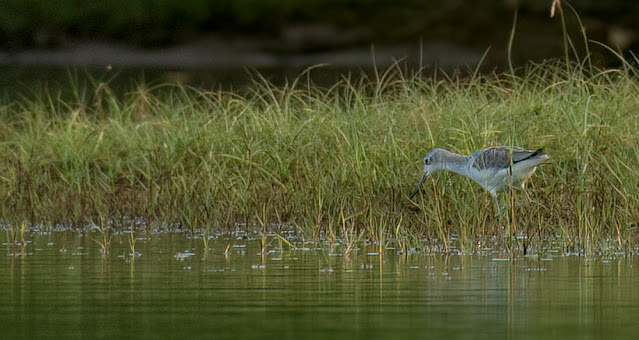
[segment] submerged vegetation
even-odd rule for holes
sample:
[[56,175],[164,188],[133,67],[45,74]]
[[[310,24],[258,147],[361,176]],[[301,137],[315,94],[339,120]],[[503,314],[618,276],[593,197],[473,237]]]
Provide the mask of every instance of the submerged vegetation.
[[[567,249],[628,251],[636,245],[639,217],[639,84],[634,70],[594,70],[576,65],[546,63],[529,67],[520,77],[508,74],[461,78],[440,73],[431,76],[403,71],[397,65],[371,77],[347,78],[329,88],[315,87],[305,74],[286,86],[274,86],[258,76],[254,86],[242,94],[219,91],[208,92],[178,85],[142,86],[121,97],[112,93],[106,83],[72,90],[72,99],[42,90],[33,99],[0,100],[0,214],[3,224],[12,227],[16,236],[23,225],[105,226],[126,232],[138,224],[150,229],[173,228],[210,232],[255,227],[265,234],[293,228],[305,239],[341,239],[347,245],[363,240],[384,246],[391,243],[403,249],[420,244],[436,244],[443,249],[480,250],[487,242],[507,249],[528,252],[544,250],[551,238]],[[422,171],[421,156],[435,146],[466,154],[489,145],[518,145],[531,148],[544,147],[552,159],[531,178],[527,191],[501,194],[511,207],[507,217],[495,216],[490,195],[464,177],[446,174],[435,175],[425,183],[422,194],[410,201],[407,197]]]

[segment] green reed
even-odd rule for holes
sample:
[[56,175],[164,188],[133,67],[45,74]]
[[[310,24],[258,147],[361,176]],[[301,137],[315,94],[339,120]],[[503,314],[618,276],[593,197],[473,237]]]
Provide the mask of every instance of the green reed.
[[[614,240],[615,249],[627,251],[636,245],[639,202],[637,191],[639,184],[639,85],[632,70],[593,70],[551,62],[522,69],[522,76],[504,75],[453,77],[439,72],[432,76],[402,71],[396,64],[373,78],[345,78],[328,89],[315,86],[304,75],[286,86],[275,86],[258,77],[251,89],[240,93],[204,91],[178,85],[142,86],[122,96],[114,95],[105,84],[94,82],[87,88],[74,87],[70,100],[42,89],[33,99],[5,100],[0,104],[0,214],[3,224],[18,227],[22,223],[84,227],[104,218],[113,228],[127,229],[131,218],[139,218],[149,228],[167,227],[191,230],[222,231],[242,227],[260,229],[263,236],[285,225],[292,225],[304,239],[344,239],[348,250],[365,239],[382,246],[394,244],[404,250],[424,242],[438,243],[444,249],[473,250],[492,242],[512,250],[539,250],[548,246],[547,237],[557,238],[564,246],[599,251],[604,241]],[[546,149],[552,158],[531,179],[527,192],[503,193],[502,202],[513,203],[509,219],[494,217],[489,195],[467,178],[444,173],[433,176],[413,202],[406,197],[421,174],[421,156],[435,146],[467,154],[485,146],[510,144]]]

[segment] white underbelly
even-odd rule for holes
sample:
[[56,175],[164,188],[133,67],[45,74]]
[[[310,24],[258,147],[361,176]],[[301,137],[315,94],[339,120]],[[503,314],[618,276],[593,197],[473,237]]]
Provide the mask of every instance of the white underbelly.
[[524,169],[514,169],[514,174],[512,177],[508,168],[496,170],[488,170],[480,171],[474,170],[471,176],[477,183],[490,192],[496,192],[504,190],[510,187],[521,188],[522,185],[532,174],[535,171],[536,167],[524,170],[528,171],[520,171]]

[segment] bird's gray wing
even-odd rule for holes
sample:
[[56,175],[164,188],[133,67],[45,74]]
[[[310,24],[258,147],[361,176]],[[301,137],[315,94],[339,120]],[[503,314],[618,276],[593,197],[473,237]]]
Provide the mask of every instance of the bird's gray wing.
[[[489,169],[501,169],[510,167],[511,165],[528,159],[542,152],[541,149],[537,150],[528,150],[518,147],[491,147],[486,149],[477,151],[470,156],[473,158],[473,167],[480,170]],[[512,164],[511,161],[511,156],[512,158]]]

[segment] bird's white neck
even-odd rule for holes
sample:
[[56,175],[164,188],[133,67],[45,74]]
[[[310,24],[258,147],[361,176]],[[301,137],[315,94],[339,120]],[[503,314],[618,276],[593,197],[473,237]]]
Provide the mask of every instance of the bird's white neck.
[[468,173],[468,156],[460,155],[455,153],[449,152],[443,160],[442,159],[441,170],[445,170],[453,172],[464,175]]

